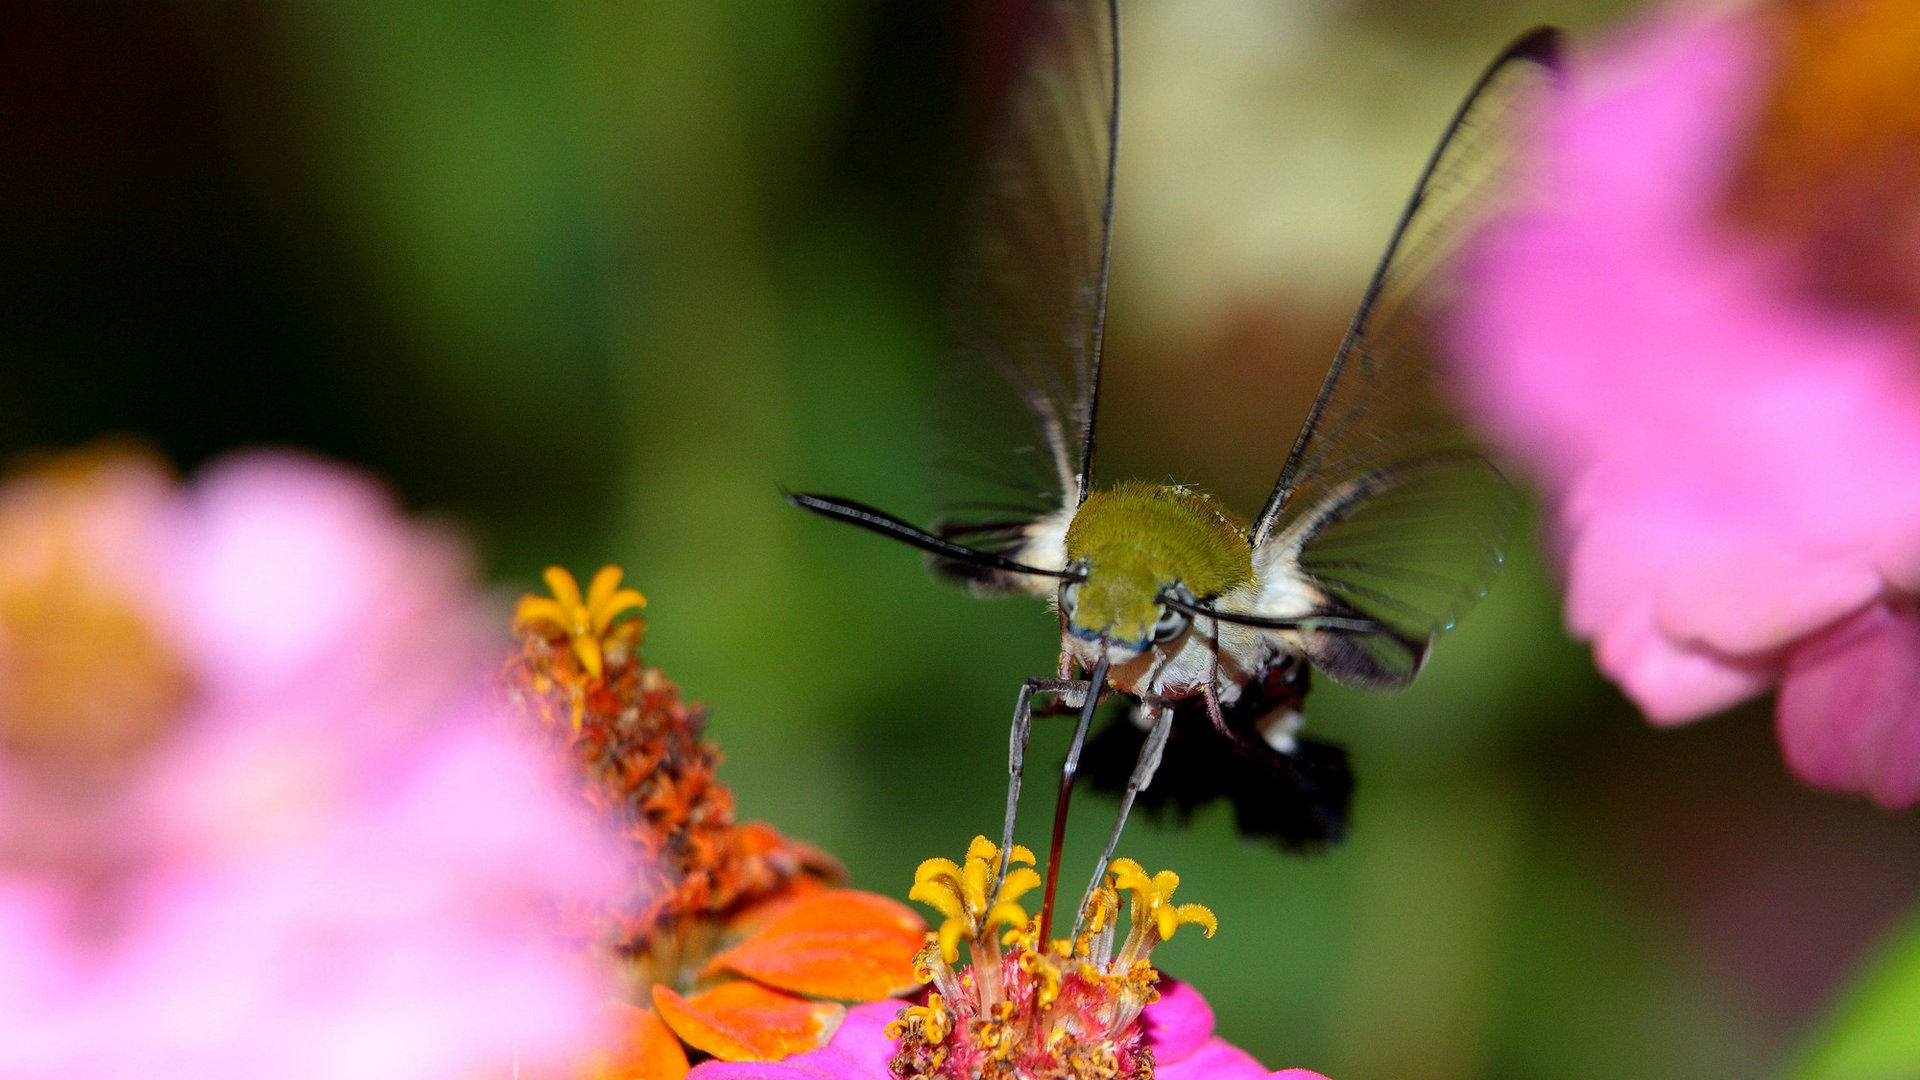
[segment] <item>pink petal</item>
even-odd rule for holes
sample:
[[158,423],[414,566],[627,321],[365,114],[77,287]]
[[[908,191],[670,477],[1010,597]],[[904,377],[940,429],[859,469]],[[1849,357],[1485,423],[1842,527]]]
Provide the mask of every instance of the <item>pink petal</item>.
[[174,540],[185,570],[182,630],[196,654],[197,675],[235,688],[280,686],[334,660],[336,651],[366,650],[365,638],[406,626],[414,602],[447,594],[469,567],[463,549],[432,529],[403,523],[389,494],[370,478],[318,460],[285,453],[257,453],[234,457],[212,467],[198,479]]
[[1790,767],[1808,783],[1839,790],[1864,792],[1891,809],[1920,803],[1920,615],[1910,606],[1875,605],[1797,648],[1789,658],[1778,706],[1777,726]]
[[1148,1044],[1154,1049],[1156,1062],[1163,1066],[1187,1058],[1199,1049],[1212,1035],[1216,1018],[1210,1006],[1200,994],[1188,984],[1175,980],[1168,980],[1159,984],[1160,998],[1143,1012]]
[[1681,649],[1730,657],[1746,657],[1775,651],[1864,606],[1886,587],[1863,546],[1849,554],[1817,557],[1773,513],[1723,501],[1712,514],[1696,487],[1713,488],[1713,478],[1675,490],[1671,474],[1657,480],[1616,469],[1596,471],[1569,500],[1568,515],[1580,517],[1567,542],[1569,565],[1568,622],[1576,634],[1601,636],[1627,621],[1643,623]]
[[1269,1071],[1250,1055],[1220,1038],[1207,1039],[1195,1052],[1178,1061],[1164,1064],[1156,1063],[1155,1075],[1162,1080],[1269,1080]]
[[1698,642],[1724,655],[1764,653],[1781,647],[1862,607],[1881,592],[1885,582],[1865,558],[1818,560],[1788,552],[1768,535],[1758,544],[1749,537],[1726,537],[1715,553],[1667,583],[1658,601],[1657,620],[1663,631],[1680,642]]
[[1910,595],[1920,595],[1920,530],[1906,532],[1890,530],[1881,537],[1875,547],[1875,562],[1881,572],[1895,589]]
[[1741,660],[1679,645],[1658,631],[1649,611],[1644,610],[1636,617],[1621,618],[1601,632],[1596,639],[1596,662],[1601,671],[1619,684],[1653,724],[1664,726],[1682,724],[1715,713],[1765,690],[1777,677],[1774,664],[1760,660]]

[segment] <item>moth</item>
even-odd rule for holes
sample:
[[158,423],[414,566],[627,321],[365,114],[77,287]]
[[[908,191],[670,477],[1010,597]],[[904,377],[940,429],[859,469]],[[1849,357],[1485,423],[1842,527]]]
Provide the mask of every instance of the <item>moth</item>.
[[[1121,79],[1115,2],[1045,0],[1026,73],[1016,84],[987,167],[958,284],[959,365],[991,372],[1002,403],[956,409],[958,424],[983,429],[1012,419],[1016,434],[974,438],[997,452],[980,463],[1013,493],[994,502],[957,505],[927,530],[850,498],[787,492],[792,505],[923,549],[934,571],[986,595],[1028,594],[1051,599],[1061,641],[1058,671],[1022,684],[1013,717],[1004,852],[1011,844],[1035,699],[1080,713],[1062,777],[1050,863],[1057,863],[1068,796],[1082,762],[1122,800],[1096,882],[1134,804],[1188,811],[1216,797],[1233,801],[1241,829],[1304,850],[1340,839],[1353,786],[1344,749],[1301,733],[1312,671],[1345,685],[1391,691],[1415,680],[1436,641],[1484,592],[1499,567],[1516,504],[1508,483],[1471,440],[1435,384],[1432,319],[1445,304],[1448,262],[1514,159],[1514,124],[1558,68],[1559,34],[1548,27],[1530,31],[1502,50],[1470,88],[1419,176],[1295,441],[1283,455],[1270,496],[1249,518],[1190,487],[1132,479],[1096,483],[1096,426],[1112,248]],[[1134,705],[1087,747],[1094,706],[1119,694]]]

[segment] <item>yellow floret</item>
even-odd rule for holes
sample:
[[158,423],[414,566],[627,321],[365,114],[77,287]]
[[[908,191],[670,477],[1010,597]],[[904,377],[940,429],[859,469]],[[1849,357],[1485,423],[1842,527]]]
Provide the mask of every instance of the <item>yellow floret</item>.
[[[982,941],[1002,926],[1024,926],[1029,917],[1017,899],[1041,884],[1041,877],[1028,865],[1013,868],[989,896],[1000,855],[998,846],[979,835],[970,845],[963,865],[941,857],[924,860],[917,869],[909,898],[934,908],[945,919],[937,932],[941,955],[949,964],[957,961],[960,940]],[[1035,860],[1031,851],[1017,845],[1009,853],[1010,862],[1031,864]]]

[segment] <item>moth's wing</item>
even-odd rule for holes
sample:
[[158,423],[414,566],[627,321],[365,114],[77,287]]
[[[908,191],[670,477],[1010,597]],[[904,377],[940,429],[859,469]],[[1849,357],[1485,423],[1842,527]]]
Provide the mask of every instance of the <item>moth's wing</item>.
[[1509,485],[1478,448],[1436,382],[1434,321],[1451,300],[1450,262],[1462,239],[1518,191],[1512,181],[1521,143],[1515,133],[1558,78],[1559,35],[1540,28],[1508,45],[1476,82],[1433,153],[1400,220],[1252,536],[1268,585],[1259,602],[1262,615],[1304,614],[1303,602],[1330,613],[1376,621],[1380,632],[1301,631],[1310,659],[1336,681],[1384,689],[1405,685],[1419,672],[1432,642],[1481,598],[1499,565],[1518,504]]
[[1393,468],[1363,473],[1351,486],[1323,493],[1316,512],[1299,517],[1297,531],[1280,533],[1256,554],[1269,592],[1311,597],[1309,603],[1267,604],[1270,609],[1330,615],[1379,627],[1376,631],[1301,629],[1298,638],[1314,665],[1341,684],[1378,689],[1402,688],[1418,675],[1437,636],[1450,629],[1483,594],[1498,569],[1516,511],[1516,495],[1498,470],[1475,450],[1462,448],[1397,463]]
[[[1036,519],[1078,506],[1090,481],[1110,247],[1119,75],[1113,0],[1046,0],[1036,10],[1023,73],[1010,91],[976,198],[951,308],[958,346],[940,404],[946,414],[941,470],[948,487],[939,531],[966,544],[991,548],[1028,562],[1049,553],[1031,549]],[[995,583],[969,575],[976,585],[994,589]]]

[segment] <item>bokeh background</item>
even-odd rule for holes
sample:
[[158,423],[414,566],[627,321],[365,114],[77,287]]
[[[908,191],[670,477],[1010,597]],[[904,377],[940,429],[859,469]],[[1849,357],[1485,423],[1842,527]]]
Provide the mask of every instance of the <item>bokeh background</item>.
[[[207,0],[8,5],[0,40],[0,452],[131,435],[189,468],[236,446],[297,444],[375,469],[412,505],[461,523],[504,595],[531,586],[541,565],[620,562],[651,599],[648,655],[711,709],[742,809],[841,854],[860,885],[903,896],[919,858],[955,854],[999,819],[1007,719],[1019,679],[1053,667],[1052,622],[1034,602],[983,603],[929,583],[913,553],[788,510],[775,483],[848,494],[924,521],[944,288],[974,168],[1013,59],[1025,0],[705,0],[695,3]],[[1220,936],[1172,942],[1157,957],[1212,998],[1224,1033],[1274,1066],[1303,1064],[1344,1079],[1759,1077],[1789,1065],[1834,989],[1920,891],[1920,821],[1800,789],[1781,765],[1764,705],[1676,732],[1651,731],[1563,635],[1550,562],[1529,534],[1488,602],[1446,643],[1416,689],[1389,699],[1322,689],[1312,704],[1316,730],[1351,743],[1361,782],[1351,843],[1307,861],[1237,840],[1219,811],[1181,831],[1136,824],[1122,850],[1183,874],[1182,896],[1216,908]],[[1122,5],[1127,83],[1102,472],[1199,483],[1250,511],[1264,495],[1400,200],[1457,96],[1496,47],[1528,24],[1557,21],[1591,43],[1632,18],[1629,0],[1137,0]],[[1089,858],[1110,807],[1084,800],[1071,848]],[[1049,768],[1066,733],[1043,723],[1033,760]],[[1044,837],[1045,795],[1031,801],[1024,835]]]

